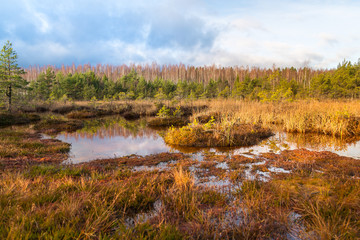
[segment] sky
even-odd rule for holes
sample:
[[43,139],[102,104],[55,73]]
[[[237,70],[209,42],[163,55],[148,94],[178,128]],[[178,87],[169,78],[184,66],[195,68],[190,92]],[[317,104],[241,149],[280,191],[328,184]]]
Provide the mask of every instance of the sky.
[[100,64],[122,65],[131,63],[142,64],[155,62],[159,64],[179,64],[200,66],[204,65],[272,67],[274,64],[279,67],[294,67],[333,68],[345,60],[357,62],[360,57],[360,1],[354,0],[321,1],[299,0],[190,0],[79,0],[0,0],[0,43],[2,47],[8,39],[18,54],[19,66],[42,65]]

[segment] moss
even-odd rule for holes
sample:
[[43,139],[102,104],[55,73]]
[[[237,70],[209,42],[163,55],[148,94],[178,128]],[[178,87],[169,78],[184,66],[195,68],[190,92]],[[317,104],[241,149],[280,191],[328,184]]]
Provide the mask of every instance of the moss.
[[70,149],[70,145],[55,139],[40,139],[40,134],[32,133],[29,129],[23,130],[4,129],[0,131],[0,157],[6,158],[27,157],[49,157],[55,154],[65,155]]
[[78,106],[72,105],[58,105],[60,106],[56,106],[51,109],[52,112],[55,113],[62,114],[66,114],[70,112],[78,109]]

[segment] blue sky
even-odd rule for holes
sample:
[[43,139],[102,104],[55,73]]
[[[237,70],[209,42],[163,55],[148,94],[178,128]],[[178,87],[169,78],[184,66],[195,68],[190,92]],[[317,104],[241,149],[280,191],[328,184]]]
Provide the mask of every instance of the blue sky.
[[264,67],[279,66],[293,66],[297,67],[308,66],[318,68],[332,68],[345,59],[356,63],[360,57],[360,33],[359,29],[360,19],[360,1],[340,0],[336,1],[280,0],[255,0],[251,1],[239,0],[171,0],[144,1],[134,0],[129,1],[115,0],[12,0],[0,0],[1,5],[0,22],[0,42],[2,46],[9,39],[18,53],[20,65],[24,67],[31,65],[92,64],[110,64],[117,65],[133,63],[149,63],[170,64],[183,63],[189,65],[254,66]]

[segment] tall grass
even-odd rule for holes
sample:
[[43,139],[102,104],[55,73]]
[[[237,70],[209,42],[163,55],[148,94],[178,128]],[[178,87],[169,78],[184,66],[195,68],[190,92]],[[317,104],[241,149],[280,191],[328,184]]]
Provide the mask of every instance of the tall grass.
[[274,124],[278,125],[284,130],[290,132],[299,132],[303,133],[314,132],[337,136],[351,136],[360,134],[360,101],[356,100],[340,101],[331,101],[301,100],[294,102],[257,102],[239,101],[231,99],[227,100],[214,100],[209,102],[209,107],[208,112],[219,112],[224,118],[232,117],[244,123],[260,123],[266,126],[270,126]]
[[[299,234],[308,239],[356,239],[359,233],[359,200],[360,194],[359,181],[340,179],[334,176],[324,177],[319,175],[312,177],[304,177],[294,176],[281,180],[277,180],[272,183],[272,198],[277,199],[281,196],[282,201],[288,206],[301,215],[301,221],[297,224],[301,223],[303,227]],[[281,189],[281,191],[275,190],[276,188]]]
[[181,165],[177,168],[173,169],[172,175],[174,182],[171,188],[164,196],[163,200],[165,204],[169,211],[174,213],[178,216],[187,220],[191,220],[199,216],[199,208],[200,200],[198,190],[195,186],[194,178],[190,172],[184,171]]

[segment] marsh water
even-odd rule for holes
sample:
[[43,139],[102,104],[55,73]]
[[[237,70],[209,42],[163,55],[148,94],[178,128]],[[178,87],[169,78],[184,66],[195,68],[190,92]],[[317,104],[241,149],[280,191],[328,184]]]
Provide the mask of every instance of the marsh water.
[[360,159],[360,141],[355,139],[341,139],[330,136],[318,134],[296,134],[286,133],[282,131],[275,131],[275,135],[255,146],[238,148],[223,148],[219,149],[215,148],[175,148],[166,144],[161,136],[164,130],[149,128],[146,123],[146,119],[132,121],[128,121],[120,117],[114,116],[105,118],[86,120],[84,128],[72,133],[64,132],[56,136],[57,139],[71,144],[71,149],[70,156],[67,162],[77,163],[100,159],[125,156],[134,154],[142,156],[164,152],[180,152],[192,154],[199,157],[206,152],[215,152],[221,154],[245,154],[249,156],[265,152],[277,152],[287,149],[291,150],[301,148],[318,151],[331,151],[343,156],[348,156]]

